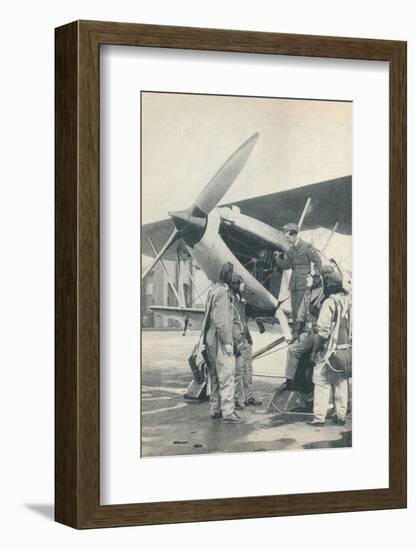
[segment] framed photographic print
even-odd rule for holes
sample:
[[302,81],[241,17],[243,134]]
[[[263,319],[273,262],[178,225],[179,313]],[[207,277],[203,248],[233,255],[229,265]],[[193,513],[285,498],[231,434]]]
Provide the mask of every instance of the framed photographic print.
[[56,521],[78,528],[90,528],[398,508],[406,507],[406,46],[405,42],[84,21],[78,21],[56,29]]

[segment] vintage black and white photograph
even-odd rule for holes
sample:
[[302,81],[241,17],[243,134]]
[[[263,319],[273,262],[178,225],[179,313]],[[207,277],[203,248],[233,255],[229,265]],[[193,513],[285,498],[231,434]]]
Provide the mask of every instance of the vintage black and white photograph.
[[352,101],[197,94],[142,90],[140,95],[141,173],[141,281],[140,448],[140,457],[247,452],[261,452],[352,447]]

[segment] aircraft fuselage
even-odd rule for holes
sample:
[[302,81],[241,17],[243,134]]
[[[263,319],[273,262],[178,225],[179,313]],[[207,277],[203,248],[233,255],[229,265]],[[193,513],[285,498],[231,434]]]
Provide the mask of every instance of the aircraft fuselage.
[[195,244],[191,247],[187,247],[190,253],[196,260],[201,268],[212,282],[217,282],[220,267],[226,262],[231,262],[234,267],[234,272],[241,276],[245,285],[244,297],[249,304],[255,307],[273,311],[278,307],[278,300],[245,268],[225,243],[219,233],[220,226],[222,219],[218,208],[215,208],[208,216],[206,229],[202,238]]

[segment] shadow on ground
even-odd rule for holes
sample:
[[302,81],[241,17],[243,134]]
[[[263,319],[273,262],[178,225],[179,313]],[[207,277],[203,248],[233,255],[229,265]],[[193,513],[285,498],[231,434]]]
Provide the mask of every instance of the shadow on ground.
[[54,519],[54,505],[52,504],[30,504],[26,503],[25,505],[24,503],[25,508],[26,508],[46,518],[51,521],[55,520]]

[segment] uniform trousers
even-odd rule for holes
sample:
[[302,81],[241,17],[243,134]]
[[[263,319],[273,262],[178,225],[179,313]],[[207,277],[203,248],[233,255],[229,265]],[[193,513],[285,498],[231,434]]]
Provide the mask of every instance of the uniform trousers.
[[306,289],[302,289],[300,290],[292,290],[290,291],[291,295],[291,306],[292,310],[293,322],[294,323],[297,321],[298,317],[298,313],[306,291]]
[[329,404],[332,396],[333,399],[336,415],[339,420],[345,420],[348,402],[348,378],[344,375],[340,375],[330,378],[329,369],[327,363],[319,363],[314,366],[313,372],[314,394],[314,401],[313,412],[315,417],[320,421],[324,422],[329,408]]
[[308,333],[304,332],[300,334],[299,339],[294,342],[288,346],[287,358],[286,371],[286,378],[290,380],[294,380],[297,370],[301,356],[305,353],[312,350],[313,346],[313,337]]
[[253,395],[251,387],[252,381],[252,348],[249,343],[245,343],[240,350],[241,355],[236,358],[235,382],[234,399],[241,404],[254,396]]
[[210,360],[209,371],[211,388],[210,399],[210,413],[212,415],[221,411],[224,418],[234,413],[234,387],[235,365],[235,356],[226,354],[223,345],[219,342],[217,348],[216,362]]

